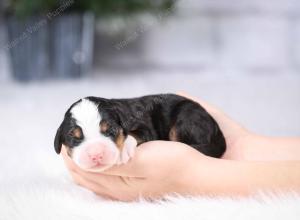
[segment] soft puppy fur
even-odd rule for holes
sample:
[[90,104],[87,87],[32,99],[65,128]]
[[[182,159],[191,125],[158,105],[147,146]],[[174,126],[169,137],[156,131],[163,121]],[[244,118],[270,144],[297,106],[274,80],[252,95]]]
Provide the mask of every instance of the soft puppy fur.
[[145,142],[153,140],[163,140],[178,141],[189,145],[207,156],[217,157],[221,157],[226,149],[226,143],[223,135],[217,123],[207,112],[202,106],[195,102],[186,98],[172,94],[160,94],[128,99],[108,99],[96,97],[86,97],[72,104],[65,114],[64,119],[57,131],[55,138],[54,144],[56,152],[59,154],[63,143],[66,147],[68,153],[80,167],[87,169],[95,169],[93,168],[105,169],[115,164],[126,163],[134,154],[135,147]]

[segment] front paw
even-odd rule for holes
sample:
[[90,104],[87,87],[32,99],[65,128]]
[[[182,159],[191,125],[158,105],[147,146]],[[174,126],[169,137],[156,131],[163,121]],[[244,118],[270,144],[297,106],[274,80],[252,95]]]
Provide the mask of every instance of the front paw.
[[124,146],[121,152],[120,151],[120,156],[119,160],[117,164],[124,164],[126,163],[134,156],[136,147],[137,147],[137,140],[132,136],[128,135],[124,143]]

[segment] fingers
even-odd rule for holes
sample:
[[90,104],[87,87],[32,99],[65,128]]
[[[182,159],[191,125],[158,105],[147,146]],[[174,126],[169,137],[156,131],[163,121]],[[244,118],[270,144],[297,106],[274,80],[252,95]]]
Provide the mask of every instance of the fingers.
[[107,169],[107,170],[102,171],[101,173],[108,175],[118,176],[131,177],[140,178],[144,178],[145,176],[145,168],[146,168],[141,161],[139,150],[136,150],[135,156],[132,158],[125,164],[116,165]]
[[185,92],[181,91],[179,91],[178,93],[177,91],[177,95],[179,95],[192,100],[199,103],[201,105],[209,112],[211,113],[214,112],[218,111],[217,108],[211,105],[202,99],[197,97],[193,96],[190,95]]
[[104,186],[109,186],[114,187],[112,186],[116,181],[116,180],[114,176],[109,180],[108,181],[109,176],[100,174],[101,173],[93,173],[87,172],[83,170],[74,163],[72,159],[68,156],[66,151],[65,146],[63,146],[61,152],[61,154],[72,178],[74,182],[81,186],[86,188],[97,194],[102,196],[103,197],[115,200],[116,198],[112,197],[113,193],[110,192],[109,188],[108,188]]
[[217,121],[223,132],[227,133],[227,129],[233,125],[237,126],[236,125],[236,123],[228,116],[223,112],[217,108],[209,104],[203,100],[199,98],[192,96],[191,96],[184,92],[178,92],[177,94],[192,100],[197,102],[204,107],[207,112]]
[[127,177],[131,177],[141,179],[142,179],[148,176],[149,170],[153,165],[155,161],[156,158],[159,157],[159,151],[155,150],[156,149],[158,144],[156,143],[159,141],[150,141],[152,142],[147,142],[143,144],[136,148],[134,157],[131,158],[126,164],[116,165],[108,169],[101,172],[102,173],[108,175],[120,176]]
[[143,169],[144,166],[139,162],[141,161],[139,158],[138,153],[136,154],[134,158],[131,159],[128,163],[120,165],[116,165],[106,170],[100,172],[94,171],[87,171],[83,169],[82,169],[77,165],[75,163],[69,156],[67,153],[66,147],[63,145],[60,153],[63,158],[65,164],[68,169],[69,170],[77,173],[81,175],[88,175],[100,173],[108,175],[118,176],[133,177],[142,178],[146,175],[143,174],[145,173]]
[[[91,188],[93,185],[93,189],[96,189],[95,181],[97,182],[97,186],[98,185],[102,184],[102,188],[104,188],[105,185],[109,184],[109,181],[107,181],[105,175],[102,177],[100,173],[90,172],[84,170],[77,166],[74,162],[67,154],[67,152],[65,146],[62,146],[61,153],[62,156],[64,160],[66,166],[70,172],[72,176],[74,181],[82,186]],[[91,190],[94,191],[96,190]]]
[[82,173],[78,173],[71,171],[71,175],[75,183],[90,190],[96,194],[101,196],[112,200],[131,201],[137,199],[139,195],[139,188],[144,185],[144,182],[133,178],[114,176],[104,175],[106,174],[95,173],[91,174],[86,172]]
[[127,177],[133,177],[141,179],[148,177],[149,174],[154,172],[157,168],[156,165],[166,158],[162,159],[162,155],[168,156],[170,152],[170,148],[174,151],[174,145],[178,145],[178,143],[173,143],[169,141],[150,141],[140,145],[136,150],[135,155],[130,161],[125,164],[114,166],[106,170],[102,171],[103,174],[120,176]]
[[75,163],[69,156],[67,153],[66,147],[63,145],[62,144],[61,152],[62,153],[60,153],[63,158],[64,162],[66,166],[69,170],[73,170],[74,171],[80,169]]
[[100,184],[90,180],[88,180],[83,177],[75,172],[70,172],[73,180],[75,183],[85,188],[86,188],[91,191],[98,195],[107,199],[115,200],[117,199],[113,197],[106,188],[100,185]]
[[195,101],[202,105],[203,103],[206,104],[208,104],[204,102],[206,101],[204,101],[199,98],[188,94],[188,93],[181,91],[180,91],[176,93],[178,94],[176,95],[179,95]]

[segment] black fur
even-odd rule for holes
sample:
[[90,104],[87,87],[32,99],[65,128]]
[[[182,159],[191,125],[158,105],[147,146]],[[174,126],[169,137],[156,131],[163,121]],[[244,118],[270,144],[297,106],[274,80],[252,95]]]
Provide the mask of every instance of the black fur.
[[[180,141],[189,145],[208,156],[217,157],[221,157],[226,149],[226,145],[224,137],[217,123],[198,103],[180,96],[172,94],[156,95],[144,96],[139,98],[125,99],[107,99],[95,97],[87,97],[89,100],[99,104],[99,112],[102,118],[110,125],[108,130],[103,133],[115,140],[121,129],[125,136],[129,134],[137,138],[139,144],[147,141],[156,140],[170,140],[170,130],[173,129],[173,140],[176,136],[176,141]],[[60,152],[61,144],[63,143],[71,148],[77,146],[82,140],[72,138],[68,133],[76,125],[76,121],[71,117],[70,110],[76,103],[74,103],[67,112],[64,120],[57,132],[55,139],[55,149],[58,154]]]

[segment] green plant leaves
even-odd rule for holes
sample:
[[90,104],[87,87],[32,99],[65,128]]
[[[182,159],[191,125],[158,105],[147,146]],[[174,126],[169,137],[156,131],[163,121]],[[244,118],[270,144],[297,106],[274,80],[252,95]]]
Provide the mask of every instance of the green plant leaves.
[[139,12],[154,12],[164,10],[169,8],[173,5],[176,0],[111,0],[49,0],[9,0],[9,5],[8,10],[9,14],[12,14],[22,18],[37,15],[42,15],[46,13],[50,12],[58,8],[62,5],[69,1],[69,8],[65,11],[72,12],[72,11],[79,12],[90,11],[94,12],[97,16],[116,15],[129,14]]

